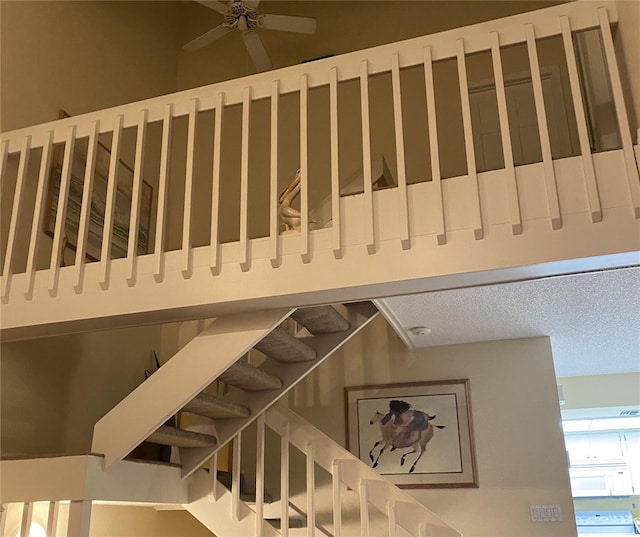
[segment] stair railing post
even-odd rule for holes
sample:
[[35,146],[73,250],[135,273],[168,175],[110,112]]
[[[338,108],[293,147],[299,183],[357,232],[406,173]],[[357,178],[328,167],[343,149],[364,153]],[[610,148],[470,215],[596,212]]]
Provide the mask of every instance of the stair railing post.
[[142,181],[147,125],[148,110],[144,109],[140,113],[137,128],[137,136],[135,154],[131,205],[129,225],[129,234],[127,248],[127,262],[128,266],[126,279],[127,285],[131,287],[135,285],[137,277],[138,243],[138,235],[140,219],[141,200],[142,190]]
[[239,522],[240,498],[241,460],[241,433],[240,433],[234,437],[233,442],[232,480],[231,515],[233,522]]
[[79,220],[79,226],[76,250],[75,265],[75,277],[74,290],[79,294],[83,288],[84,271],[86,262],[86,250],[90,221],[91,202],[93,194],[93,185],[95,173],[95,167],[98,144],[99,128],[99,121],[96,120],[93,124],[88,143],[81,207],[81,212]]
[[0,537],[4,537],[5,533],[6,522],[8,515],[8,505],[0,504]]
[[33,289],[35,280],[36,268],[36,259],[40,238],[42,234],[42,228],[47,205],[46,201],[53,148],[53,130],[49,130],[44,141],[40,165],[33,222],[32,224],[26,273],[27,276],[24,295],[30,301],[33,297]]
[[585,185],[587,190],[592,222],[600,222],[602,218],[602,210],[591,150],[583,97],[576,59],[571,27],[569,16],[560,16],[562,36],[570,83],[572,97],[578,132]]
[[263,413],[257,418],[257,435],[256,458],[256,537],[263,537],[264,521],[264,469],[265,447],[265,419]]
[[47,523],[46,532],[46,537],[57,537],[57,529],[60,503],[56,501],[50,501],[49,504]]
[[334,533],[334,537],[342,537],[341,496],[342,485],[341,480],[341,470],[340,461],[334,459],[332,466],[332,480],[333,502],[333,513]]
[[170,162],[172,138],[173,104],[169,102],[166,106],[163,113],[159,179],[158,183],[155,242],[154,251],[154,278],[157,283],[161,282],[164,278],[164,268],[165,256],[164,249],[167,213],[168,183],[170,167]]
[[314,454],[315,448],[314,443],[311,439],[307,444],[306,455],[306,467],[307,489],[307,537],[315,537],[315,459]]
[[370,526],[368,506],[368,481],[365,479],[361,479],[359,485],[360,512],[361,524],[361,533],[362,537],[370,537]]
[[68,523],[67,532],[67,537],[89,537],[89,532],[92,502],[87,500],[82,500],[78,501],[71,501],[69,507]]
[[640,175],[637,162],[634,157],[634,152],[627,110],[623,92],[620,74],[616,58],[614,44],[612,36],[608,12],[606,7],[602,6],[597,8],[600,29],[613,97],[620,134],[629,190],[629,194],[633,212],[635,218],[640,218]]
[[23,505],[22,517],[20,534],[26,536],[30,535],[30,531],[33,514],[33,503],[25,502]]
[[283,537],[288,537],[289,531],[289,438],[290,432],[288,422],[284,426],[281,437],[281,530]]
[[210,477],[210,487],[209,500],[213,502],[217,500],[218,496],[218,452],[215,452],[210,461],[209,469]]
[[389,537],[397,537],[397,519],[396,502],[393,500],[389,502],[388,507],[389,531]]

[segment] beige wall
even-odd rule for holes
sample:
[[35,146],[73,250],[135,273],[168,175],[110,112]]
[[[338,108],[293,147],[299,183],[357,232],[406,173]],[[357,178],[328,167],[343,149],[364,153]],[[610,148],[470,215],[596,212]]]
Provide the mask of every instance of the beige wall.
[[161,326],[126,329],[2,344],[0,365],[1,389],[0,399],[2,455],[31,455],[90,452],[94,424],[143,380],[145,369],[154,369],[152,349],[160,353]]
[[[379,318],[332,356],[316,371],[295,388],[290,398],[291,406],[304,417],[340,443],[345,443],[344,386],[466,378],[470,380],[472,413],[477,461],[479,489],[411,490],[411,494],[468,537],[546,537],[575,535],[572,503],[549,338],[524,339],[438,347],[409,352],[383,319]],[[530,523],[529,504],[561,504],[563,523]]]
[[562,385],[566,403],[562,406],[562,410],[625,406],[629,405],[640,406],[640,372],[634,373],[591,376],[565,377],[558,378],[558,384]]
[[9,130],[57,119],[60,108],[74,115],[168,93],[175,91],[177,56],[175,25],[176,3],[172,2],[1,2],[2,29],[0,42],[2,66],[1,130]]

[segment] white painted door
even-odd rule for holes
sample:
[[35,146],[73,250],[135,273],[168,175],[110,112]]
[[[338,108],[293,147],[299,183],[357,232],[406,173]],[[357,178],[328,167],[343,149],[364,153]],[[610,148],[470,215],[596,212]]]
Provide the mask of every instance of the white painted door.
[[[541,161],[542,157],[536,111],[531,81],[527,78],[521,77],[506,83],[505,89],[514,163],[517,166]],[[487,171],[504,167],[495,87],[486,85],[470,92],[470,100],[475,150],[478,170]],[[568,122],[559,75],[552,71],[543,75],[542,82],[545,105],[551,112],[547,116],[551,146],[554,159],[572,155]]]

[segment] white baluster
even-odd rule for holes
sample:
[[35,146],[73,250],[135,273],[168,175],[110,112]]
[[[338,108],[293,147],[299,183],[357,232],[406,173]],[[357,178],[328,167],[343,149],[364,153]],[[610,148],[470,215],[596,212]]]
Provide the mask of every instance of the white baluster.
[[390,501],[388,507],[389,531],[389,537],[397,537],[397,520],[396,501]]
[[640,178],[638,164],[635,160],[628,117],[621,82],[619,70],[617,64],[607,8],[599,6],[598,13],[605,55],[609,72],[611,85],[622,145],[631,202],[635,218],[640,218]]
[[360,66],[360,86],[363,153],[364,198],[366,219],[365,226],[365,239],[367,246],[368,253],[372,254],[376,252],[372,183],[371,142],[369,101],[368,68],[368,60],[362,60]]
[[473,194],[472,196],[473,200],[472,208],[473,214],[474,236],[477,241],[484,237],[479,191],[478,179],[471,116],[467,75],[466,68],[466,60],[464,44],[464,40],[461,38],[456,41],[457,57],[457,62],[462,110],[467,164],[467,172]]
[[300,245],[301,257],[304,264],[310,262],[309,227],[308,172],[308,76],[304,73],[300,78],[300,208],[301,216],[300,239]]
[[552,157],[548,127],[546,116],[540,69],[538,58],[534,26],[531,24],[525,24],[525,33],[533,86],[534,97],[542,154],[548,205],[551,221],[552,229],[560,229],[562,224],[555,173]]
[[4,140],[0,146],[0,196],[2,195],[2,191],[6,174],[6,166],[8,155],[9,144],[9,140]]
[[61,176],[54,235],[50,268],[49,293],[54,298],[57,294],[58,281],[61,261],[61,257],[65,254],[62,250],[64,244],[66,216],[71,178],[72,163],[74,156],[75,136],[76,126],[74,125],[69,128],[65,143],[64,157]]
[[103,234],[101,250],[100,269],[102,276],[100,283],[100,287],[104,290],[108,289],[110,280],[111,252],[115,205],[117,188],[117,170],[119,161],[123,119],[123,115],[118,115],[114,122],[114,129],[112,137],[111,153],[106,197],[105,204],[105,210]]
[[93,187],[97,149],[98,145],[99,122],[97,119],[93,124],[92,130],[89,136],[83,188],[82,202],[76,250],[75,265],[75,279],[74,288],[77,293],[82,292],[83,284],[84,272],[86,261],[86,251],[90,219],[91,204],[93,192]]
[[499,36],[497,32],[492,32],[490,37],[491,39],[491,48],[494,76],[496,84],[496,93],[503,151],[503,155],[507,179],[506,183],[507,189],[507,194],[512,232],[515,235],[521,234],[523,230],[517,184],[514,163],[507,107],[506,96],[500,49]]
[[211,486],[209,496],[209,501],[213,502],[217,500],[218,496],[218,451],[212,457],[209,464],[209,470]]
[[361,519],[361,533],[362,537],[370,537],[370,525],[368,505],[368,480],[362,479],[359,484],[360,513]]
[[425,76],[426,101],[427,106],[431,164],[432,180],[437,200],[437,212],[436,216],[437,220],[437,242],[440,246],[446,243],[446,232],[444,216],[444,211],[439,154],[438,143],[436,109],[434,88],[431,47],[425,47],[423,50],[423,60]]
[[341,467],[339,461],[333,461],[332,466],[332,483],[333,511],[334,533],[334,537],[342,537],[342,523],[341,500],[341,490],[342,486],[341,479]]
[[264,469],[265,447],[265,423],[264,412],[258,416],[257,423],[257,435],[256,458],[256,537],[263,537],[264,519]]
[[24,138],[21,150],[16,185],[14,193],[7,247],[5,254],[2,276],[2,302],[8,302],[13,267],[12,269],[13,260],[16,244],[16,238],[24,194],[24,189],[31,147],[31,136],[29,134]]
[[400,76],[399,57],[397,53],[392,55],[392,80],[395,130],[396,147],[398,182],[398,191],[399,203],[398,212],[400,220],[400,231],[402,248],[407,249],[411,247],[408,210],[407,186],[406,179],[406,165],[402,108]]
[[132,198],[130,216],[127,256],[128,274],[126,281],[129,286],[135,285],[138,254],[138,233],[140,214],[142,183],[142,171],[144,160],[144,154],[147,120],[147,109],[140,112],[137,128],[137,135],[134,165],[134,171],[132,189]]
[[168,202],[167,204],[168,181],[170,166],[173,112],[173,105],[170,103],[166,105],[163,116],[163,124],[160,163],[159,179],[157,199],[157,214],[155,235],[154,258],[154,278],[156,282],[161,282],[164,278],[164,263],[165,259],[164,246],[167,212]]
[[240,433],[234,437],[233,442],[232,480],[231,515],[233,521],[238,522],[240,518],[239,516],[240,510],[240,495],[241,473],[241,433]]
[[242,122],[241,162],[240,217],[240,240],[241,266],[244,271],[248,270],[250,265],[250,259],[248,231],[248,184],[249,162],[249,140],[250,118],[250,112],[252,87],[245,87],[243,91]]
[[279,80],[273,80],[271,88],[271,98],[270,139],[271,144],[270,153],[270,260],[272,267],[277,268],[280,263],[280,256],[279,247],[280,243],[279,232],[279,206],[278,183],[278,131],[279,109]]
[[569,18],[561,15],[560,20],[563,41],[568,70],[570,84],[579,139],[585,184],[587,192],[592,222],[598,222],[602,220],[602,211],[591,150],[585,112],[583,102],[582,90],[578,72]]
[[58,536],[57,531],[59,512],[59,507],[60,505],[58,501],[50,501],[49,504],[46,531],[46,537],[54,537]]
[[27,502],[23,504],[23,508],[20,534],[26,536],[30,535],[30,530],[32,521],[33,513],[33,503]]
[[185,189],[182,236],[182,250],[181,271],[184,278],[189,278],[192,276],[193,252],[191,242],[192,227],[193,181],[195,150],[195,140],[199,107],[199,100],[196,98],[191,100],[189,108],[187,144],[186,172],[185,177]]
[[337,67],[333,67],[330,71],[330,121],[331,143],[331,186],[332,208],[332,238],[334,255],[336,259],[342,258],[343,254],[342,250],[341,233],[340,198],[339,171],[339,155],[338,151],[339,143],[338,118],[338,76]]
[[69,516],[67,530],[67,537],[89,537],[89,533],[91,513],[91,501],[71,501],[69,507]]
[[315,447],[313,441],[309,441],[307,444],[306,455],[306,471],[307,489],[306,493],[307,505],[307,537],[314,537],[316,528],[315,519],[315,458],[314,451]]
[[53,131],[49,130],[43,144],[35,203],[34,212],[34,218],[32,223],[26,272],[25,297],[30,301],[33,296],[33,289],[35,278],[35,262],[43,226],[44,218],[50,216],[45,214],[47,206],[46,200],[48,181],[51,170],[51,161],[53,150]]
[[5,533],[6,523],[8,516],[8,504],[0,504],[0,537],[5,537]]
[[220,174],[221,162],[222,134],[225,100],[225,93],[217,93],[215,101],[215,116],[214,137],[213,160],[212,195],[210,253],[210,269],[214,275],[219,273],[220,269],[219,242],[219,220],[220,198]]
[[281,531],[283,537],[288,537],[289,531],[289,433],[290,435],[288,422],[284,427],[281,438]]

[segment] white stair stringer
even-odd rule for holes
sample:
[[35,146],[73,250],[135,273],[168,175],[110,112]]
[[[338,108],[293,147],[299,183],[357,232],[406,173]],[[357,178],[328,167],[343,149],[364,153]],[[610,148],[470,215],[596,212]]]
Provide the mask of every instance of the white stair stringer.
[[260,371],[279,378],[282,382],[281,388],[264,391],[243,392],[238,390],[225,396],[225,400],[249,408],[251,412],[248,417],[234,419],[216,420],[215,425],[218,442],[216,446],[180,449],[180,460],[183,467],[183,477],[187,477],[209,459],[212,455],[246,427],[298,382],[374,318],[378,312],[375,306],[370,301],[342,306],[334,306],[348,322],[348,329],[340,332],[308,335],[299,339],[313,349],[316,355],[315,359],[299,362],[279,362],[275,360],[267,360],[259,367]]
[[92,452],[105,455],[105,469],[123,459],[140,443],[146,439],[232,365],[291,312],[287,308],[260,312],[251,312],[223,317],[216,319],[150,377],[97,422],[94,428]]
[[[217,496],[214,500],[211,494],[211,476],[204,470],[200,469],[193,474],[190,489],[190,502],[182,506],[213,533],[221,537],[246,537],[256,535],[256,514],[243,500],[238,500],[237,520],[234,521],[232,492],[219,484]],[[281,533],[265,521],[262,525],[262,537],[276,537]]]
[[461,533],[451,527],[425,506],[382,477],[378,473],[312,425],[282,404],[275,404],[265,414],[265,422],[267,426],[280,434],[286,432],[290,443],[303,452],[308,449],[309,444],[313,444],[314,461],[334,476],[338,475],[341,484],[361,494],[365,490],[367,506],[374,507],[388,517],[395,520],[396,525],[415,537],[430,535],[441,537],[461,537]]

